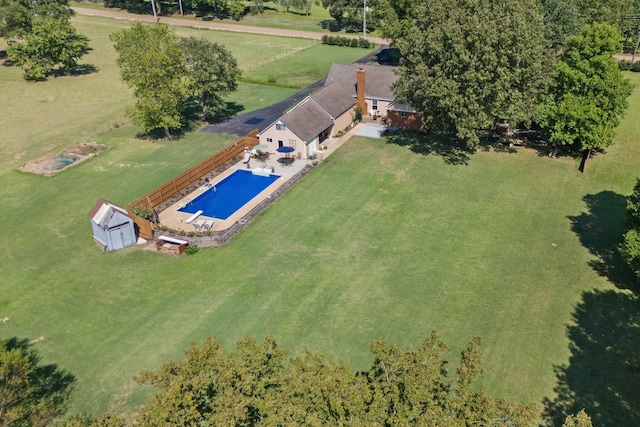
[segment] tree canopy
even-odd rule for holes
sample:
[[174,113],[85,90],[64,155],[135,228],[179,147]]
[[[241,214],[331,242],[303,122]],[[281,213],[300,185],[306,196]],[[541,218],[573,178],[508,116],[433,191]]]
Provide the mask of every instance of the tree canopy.
[[426,0],[407,8],[400,8],[386,20],[383,26],[402,54],[396,87],[399,96],[424,113],[426,127],[433,131],[448,133],[472,146],[479,142],[478,131],[487,129],[498,119],[508,119],[516,123],[530,121],[537,116],[538,94],[546,88],[546,68],[542,13],[535,0]]
[[557,65],[556,74],[550,92],[544,126],[552,142],[582,150],[592,150],[606,147],[613,142],[614,131],[627,107],[627,98],[631,93],[632,87],[619,70],[613,54],[619,52],[621,39],[615,28],[608,24],[590,24],[584,28],[579,35],[570,37],[567,41],[565,50]]
[[537,418],[536,405],[522,405],[491,397],[472,386],[475,378],[482,372],[478,338],[474,338],[463,352],[455,376],[450,373],[446,359],[448,349],[435,332],[417,348],[404,351],[383,341],[374,342],[371,348],[374,360],[366,372],[353,372],[346,363],[333,361],[323,356],[309,352],[293,357],[270,336],[260,345],[252,337],[239,342],[235,352],[226,351],[214,338],[209,338],[202,347],[193,344],[181,362],[166,362],[158,372],[144,372],[136,379],[139,383],[156,387],[159,391],[142,409],[136,417],[136,424],[143,426],[172,425],[352,425],[357,426],[412,425],[501,425],[529,425]]
[[25,0],[0,0],[0,37],[8,39],[8,47],[7,52],[9,59],[18,66],[24,69],[24,77],[28,80],[43,80],[52,72],[57,69],[68,73],[75,69],[78,61],[86,51],[88,44],[86,38],[79,34],[71,24],[70,19],[73,13],[66,0],[41,0],[32,2]]
[[39,356],[30,346],[29,341],[14,338],[6,340],[0,340],[0,426],[42,426],[49,425],[54,418],[65,413],[70,395],[75,379],[72,375],[60,369],[54,365],[41,365]]
[[182,38],[179,43],[183,52],[185,61],[186,77],[192,88],[191,98],[198,112],[205,118],[211,118],[219,111],[225,108],[223,97],[237,89],[237,77],[240,73],[236,60],[231,53],[219,44],[210,42],[206,39]]
[[629,229],[624,235],[624,239],[620,247],[620,252],[627,263],[635,273],[638,278],[640,278],[640,179],[637,179],[633,192],[627,199],[627,222]]
[[540,0],[543,8],[544,24],[544,34],[548,47],[556,49],[561,48],[569,36],[579,33],[583,25],[582,17],[580,11],[579,0]]
[[171,137],[171,131],[180,128],[184,125],[191,106],[195,106],[198,114],[202,117],[212,117],[223,105],[221,97],[237,88],[235,81],[239,73],[237,63],[231,54],[220,45],[206,41],[193,39],[180,40],[169,26],[160,24],[150,25],[135,23],[132,27],[110,35],[118,55],[116,62],[121,71],[121,78],[128,86],[133,88],[136,104],[127,110],[127,115],[146,132],[163,129],[167,137]]

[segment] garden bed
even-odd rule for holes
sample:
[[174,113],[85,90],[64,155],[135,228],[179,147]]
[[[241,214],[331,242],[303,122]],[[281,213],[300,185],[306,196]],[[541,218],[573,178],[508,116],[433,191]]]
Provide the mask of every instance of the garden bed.
[[108,146],[92,142],[82,142],[76,146],[68,147],[59,153],[51,155],[36,161],[30,162],[18,169],[23,172],[33,173],[45,176],[52,176],[69,168],[85,161],[108,149]]

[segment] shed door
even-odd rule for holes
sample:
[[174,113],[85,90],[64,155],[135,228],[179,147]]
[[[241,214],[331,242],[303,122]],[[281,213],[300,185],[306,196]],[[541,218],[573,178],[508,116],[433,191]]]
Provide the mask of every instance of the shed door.
[[125,223],[109,228],[109,233],[111,238],[112,250],[116,250],[121,249],[134,243],[134,237],[132,231],[132,227],[130,223]]

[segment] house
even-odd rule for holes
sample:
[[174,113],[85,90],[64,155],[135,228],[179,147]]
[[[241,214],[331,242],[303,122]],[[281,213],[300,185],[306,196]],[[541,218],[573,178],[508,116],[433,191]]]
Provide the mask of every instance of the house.
[[401,103],[393,89],[393,85],[398,78],[395,72],[396,67],[371,64],[340,64],[334,63],[324,84],[330,84],[334,82],[339,82],[350,90],[352,96],[357,99],[357,104],[361,107],[364,119],[377,120],[384,117],[387,125],[409,130],[421,130],[423,115],[406,103]]
[[335,136],[339,131],[349,126],[354,121],[353,110],[356,101],[340,83],[336,82],[325,86],[316,92],[308,96],[273,123],[264,129],[258,136],[260,143],[266,146],[267,151],[275,151],[280,147],[286,146],[294,148],[293,155],[303,158],[308,158],[318,151],[318,146],[327,138]]
[[121,249],[130,245],[135,244],[137,239],[133,220],[125,209],[119,207],[101,198],[98,201],[91,210],[88,215],[91,220],[94,241],[104,250],[109,251]]
[[397,79],[395,67],[389,66],[362,64],[341,64],[333,63],[323,88],[305,98],[258,134],[259,143],[272,152],[283,146],[293,147],[295,156],[307,159],[318,151],[318,146],[327,138],[333,137],[350,125],[355,119],[354,107],[359,106],[365,120],[384,120],[385,124],[399,128],[416,131],[421,129],[423,116],[409,105],[398,100],[392,86]]
[[387,126],[405,130],[418,131],[422,129],[423,121],[423,115],[421,114],[408,104],[395,100],[387,106],[386,113],[386,124]]

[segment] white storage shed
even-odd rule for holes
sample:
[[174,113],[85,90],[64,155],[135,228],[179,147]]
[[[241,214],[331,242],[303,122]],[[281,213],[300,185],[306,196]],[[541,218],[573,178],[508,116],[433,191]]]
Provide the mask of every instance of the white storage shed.
[[92,209],[89,214],[93,231],[93,237],[95,242],[104,250],[109,251],[121,249],[128,246],[136,243],[136,236],[134,222],[125,209],[117,206],[104,199],[99,199]]

